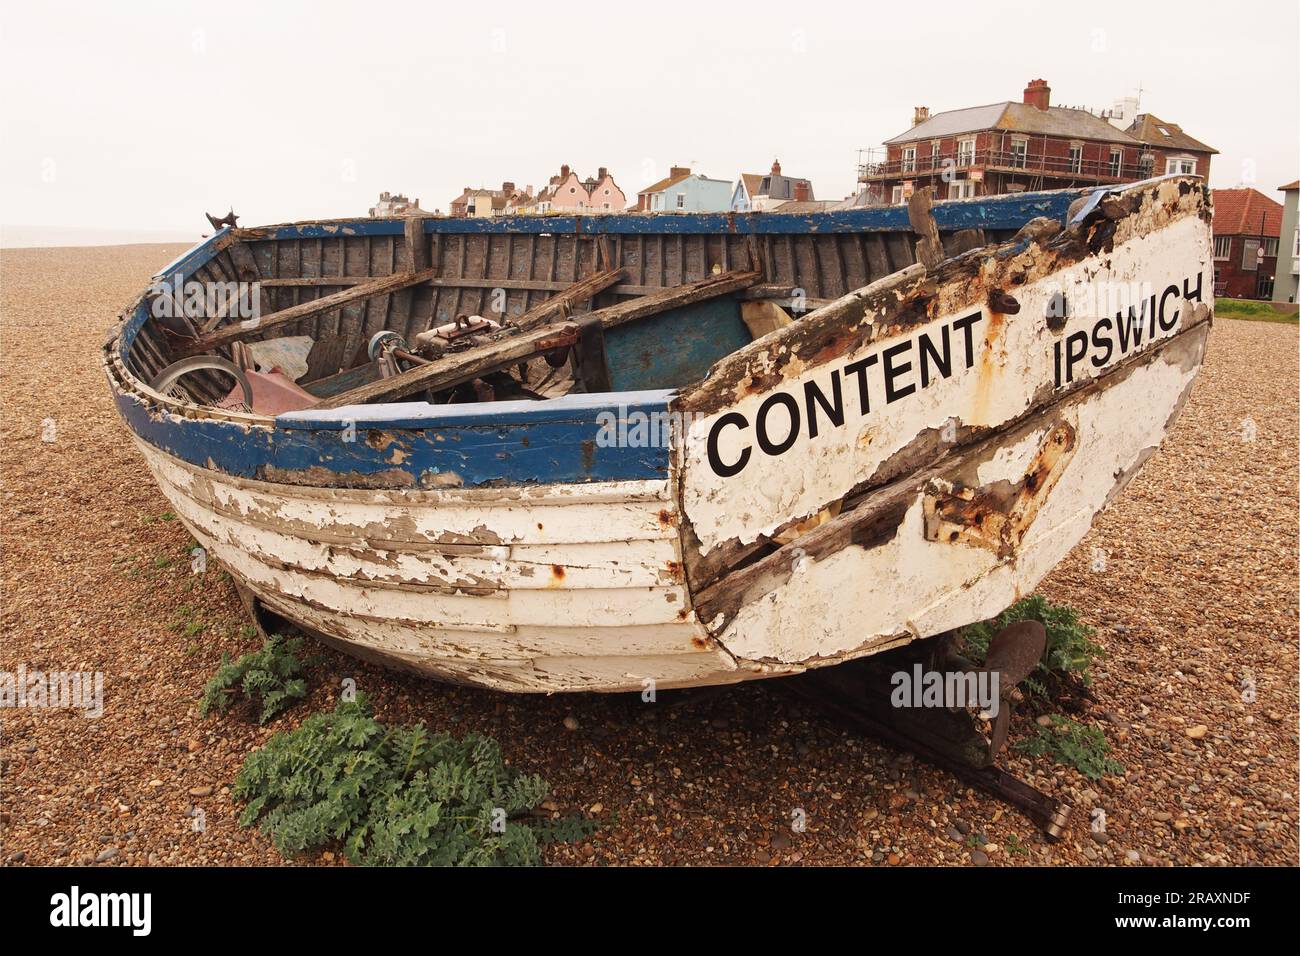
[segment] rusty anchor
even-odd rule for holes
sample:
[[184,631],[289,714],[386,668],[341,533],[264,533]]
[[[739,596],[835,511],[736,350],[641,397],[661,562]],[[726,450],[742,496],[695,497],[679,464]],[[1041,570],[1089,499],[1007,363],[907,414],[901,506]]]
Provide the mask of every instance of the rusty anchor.
[[236,228],[238,217],[233,211],[232,207],[225,216],[219,219],[210,214],[205,212],[205,216],[211,225],[213,229],[218,231],[225,227]]

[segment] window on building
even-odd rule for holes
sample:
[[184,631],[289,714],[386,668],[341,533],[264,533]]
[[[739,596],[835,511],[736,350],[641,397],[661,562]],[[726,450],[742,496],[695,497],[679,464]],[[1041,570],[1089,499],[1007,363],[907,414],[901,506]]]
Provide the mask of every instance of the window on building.
[[1214,255],[1215,259],[1225,260],[1231,257],[1231,236],[1216,236],[1214,239]]
[[975,149],[975,140],[973,138],[959,140],[957,144],[957,166],[969,166],[974,163]]
[[891,205],[903,205],[903,190],[901,185],[892,187],[891,198]]
[[916,167],[916,147],[908,147],[903,149],[902,154],[902,162],[901,167],[903,172],[908,173],[914,172]]
[[1278,239],[1274,238],[1264,238],[1262,245],[1262,255],[1266,257],[1276,257],[1278,249]]
[[1293,241],[1293,250],[1292,254],[1293,262],[1293,269],[1296,261],[1300,261],[1300,228],[1297,228]]
[[939,164],[940,150],[941,145],[939,140],[932,140],[930,146],[930,169],[937,168]]
[[1082,172],[1082,154],[1083,150],[1081,144],[1072,144],[1069,148],[1069,172],[1078,174]]
[[679,192],[676,196],[676,208],[680,210],[685,208],[685,198],[686,198],[684,193]]
[[1112,177],[1118,178],[1122,176],[1123,152],[1121,148],[1112,148],[1110,153],[1109,174]]
[[1193,157],[1180,156],[1175,157],[1169,157],[1166,162],[1166,174],[1196,174],[1196,161]]
[[1023,139],[1016,139],[1011,142],[1010,163],[1011,166],[1017,168],[1025,168],[1027,164],[1027,140]]
[[1139,158],[1139,163],[1141,174],[1145,177],[1150,177],[1152,173],[1154,165],[1154,155],[1148,152],[1143,152]]
[[955,180],[949,184],[948,199],[956,199],[973,198],[975,195],[975,182],[968,179]]
[[1258,239],[1244,239],[1242,246],[1242,257],[1240,267],[1241,271],[1253,272],[1258,270],[1260,254],[1260,243]]

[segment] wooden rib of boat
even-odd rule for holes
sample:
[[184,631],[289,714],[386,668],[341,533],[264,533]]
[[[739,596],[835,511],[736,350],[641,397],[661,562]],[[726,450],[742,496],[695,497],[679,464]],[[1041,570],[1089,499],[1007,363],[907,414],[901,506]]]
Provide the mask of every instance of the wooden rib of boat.
[[[1196,178],[1170,177],[1121,188],[1032,194],[948,203],[818,214],[338,220],[220,231],[162,271],[109,335],[102,355],[118,409],[154,478],[198,543],[230,572],[253,611],[274,614],[354,653],[449,680],[517,691],[623,690],[713,684],[784,674],[860,657],[991,616],[1037,586],[1161,443],[1200,367],[1213,309],[1208,190]],[[250,318],[229,302],[194,301],[188,290],[230,285],[249,291]]]

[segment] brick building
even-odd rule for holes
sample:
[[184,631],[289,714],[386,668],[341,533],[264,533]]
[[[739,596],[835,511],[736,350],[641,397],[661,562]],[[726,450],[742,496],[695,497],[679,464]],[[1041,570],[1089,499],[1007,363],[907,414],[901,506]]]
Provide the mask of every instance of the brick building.
[[1214,213],[1213,218],[1215,284],[1215,295],[1235,298],[1272,299],[1283,214],[1283,206],[1253,188],[1212,189]]
[[915,109],[912,128],[886,141],[882,150],[873,150],[859,170],[859,182],[869,201],[890,204],[904,203],[914,190],[931,184],[940,198],[954,199],[1028,191],[1131,182],[1174,171],[1208,175],[1209,158],[1216,150],[1191,138],[1178,127],[1142,113],[1121,129],[1119,116],[1097,115],[1086,109],[1050,105],[1051,88],[1039,78],[1026,85],[1021,102],[1009,101],[933,114],[924,106]]
[[1143,151],[1140,155],[1142,161],[1149,168],[1145,177],[1188,172],[1200,176],[1208,182],[1211,156],[1218,151],[1188,135],[1176,124],[1164,121],[1150,113],[1136,115],[1133,123],[1124,130],[1144,146]]
[[510,209],[531,199],[533,187],[529,186],[520,189],[512,182],[507,181],[498,189],[464,187],[461,194],[449,203],[449,215],[454,218],[481,218],[504,214]]

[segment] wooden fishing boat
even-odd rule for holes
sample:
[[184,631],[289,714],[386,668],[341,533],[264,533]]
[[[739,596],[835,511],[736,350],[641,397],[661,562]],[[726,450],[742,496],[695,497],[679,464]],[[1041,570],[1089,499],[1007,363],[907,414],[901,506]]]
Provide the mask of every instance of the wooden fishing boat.
[[1171,177],[1118,188],[1040,193],[935,204],[922,191],[909,206],[813,214],[372,219],[222,229],[160,273],[104,342],[103,359],[119,412],[159,486],[201,547],[227,569],[259,621],[281,618],[354,653],[457,682],[518,691],[620,691],[722,683],[792,673],[877,653],[993,615],[1038,585],[1161,443],[1199,370],[1210,323],[1213,283],[1207,188],[1195,178]]

